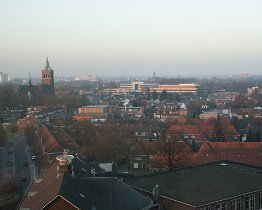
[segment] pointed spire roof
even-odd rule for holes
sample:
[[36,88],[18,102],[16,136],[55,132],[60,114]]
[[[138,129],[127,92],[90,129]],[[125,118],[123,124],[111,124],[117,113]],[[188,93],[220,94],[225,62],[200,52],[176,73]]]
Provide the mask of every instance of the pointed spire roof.
[[47,57],[46,64],[46,68],[47,68],[51,67],[49,65],[48,55]]
[[29,84],[31,87],[32,84],[30,70],[29,73]]

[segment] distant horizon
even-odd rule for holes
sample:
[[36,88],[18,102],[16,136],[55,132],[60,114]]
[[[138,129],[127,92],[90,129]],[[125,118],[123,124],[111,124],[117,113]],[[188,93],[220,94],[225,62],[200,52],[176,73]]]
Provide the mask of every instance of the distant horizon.
[[105,0],[98,1],[82,0],[75,2],[68,0],[50,0],[42,1],[28,0],[22,1],[14,0],[0,2],[1,25],[0,50],[0,71],[11,74],[14,78],[25,77],[30,70],[31,76],[36,77],[45,65],[46,57],[49,57],[50,66],[54,69],[57,76],[65,77],[89,74],[98,76],[137,75],[151,75],[154,71],[161,75],[175,76],[180,75],[235,75],[247,71],[251,75],[260,74],[262,67],[262,29],[261,25],[262,15],[261,11],[262,5],[262,0],[233,0],[229,1],[225,0],[216,1],[204,0],[197,1],[193,0],[180,1],[176,0],[167,0],[162,2],[155,0],[139,0],[127,1],[113,0],[109,1]]
[[[165,75],[156,75],[156,78],[165,79],[175,79],[197,78],[195,79],[204,78],[210,79],[215,78],[242,78],[241,72],[240,74],[234,74],[222,75],[224,74],[218,75],[210,75],[212,74],[206,75],[179,75],[175,76]],[[120,75],[112,76],[114,75],[109,76],[103,75],[104,76],[94,75],[89,75],[90,76],[94,76],[99,79],[127,79],[125,80],[132,79],[148,79],[152,78],[153,74],[151,75],[132,75],[134,76],[128,75]],[[87,75],[79,75],[73,76],[75,75],[61,77],[55,74],[55,72],[54,71],[54,76],[55,80],[64,79],[75,79],[76,77],[87,76],[89,76]],[[262,77],[262,73],[260,74],[251,74],[253,75],[248,74],[248,77],[244,77],[245,79],[257,77]],[[20,77],[13,77],[13,80],[29,80],[29,74],[28,76]],[[41,75],[37,76],[34,76],[30,78],[36,80],[41,80]],[[247,72],[242,72],[245,73]]]

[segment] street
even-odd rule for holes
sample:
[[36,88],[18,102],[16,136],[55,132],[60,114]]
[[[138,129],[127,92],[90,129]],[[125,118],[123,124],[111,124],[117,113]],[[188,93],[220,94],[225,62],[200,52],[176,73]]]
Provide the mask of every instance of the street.
[[[29,147],[27,146],[25,137],[21,135],[17,135],[8,140],[8,142],[6,146],[0,148],[0,183],[6,182],[7,181],[13,178],[18,182],[21,187],[20,186],[20,191],[16,192],[16,195],[21,199],[31,182],[31,177],[30,168],[35,168],[35,166],[34,167],[30,167],[30,165],[35,165],[35,161],[32,161]],[[0,195],[0,201],[1,199],[2,195],[1,197]]]

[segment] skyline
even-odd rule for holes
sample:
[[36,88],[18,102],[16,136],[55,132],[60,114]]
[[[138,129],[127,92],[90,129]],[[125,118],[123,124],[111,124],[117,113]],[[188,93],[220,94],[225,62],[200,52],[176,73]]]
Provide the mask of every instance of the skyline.
[[31,0],[22,1],[12,0],[0,2],[0,19],[1,29],[0,44],[1,48],[0,55],[0,71],[11,74],[14,78],[27,76],[30,70],[32,77],[37,77],[45,65],[46,57],[49,56],[50,66],[55,72],[56,77],[88,75],[105,76],[130,76],[134,75],[138,76],[151,75],[155,71],[157,75],[184,76],[190,75],[237,74],[244,72],[251,74],[261,74],[262,64],[262,30],[261,25],[262,15],[260,11],[262,4],[260,0],[249,1],[239,0],[212,2],[206,0],[196,1],[192,0],[180,1],[171,1],[160,2],[155,0],[133,1],[114,0],[110,1],[103,0],[99,1],[81,1],[77,4],[68,0],[62,0],[38,2]]

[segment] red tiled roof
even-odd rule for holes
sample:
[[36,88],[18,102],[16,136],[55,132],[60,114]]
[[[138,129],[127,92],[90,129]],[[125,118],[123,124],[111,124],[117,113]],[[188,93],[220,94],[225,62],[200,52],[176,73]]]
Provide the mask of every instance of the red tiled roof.
[[[58,172],[57,171],[57,163],[55,160],[50,166],[46,172],[41,176],[42,181],[38,183],[34,182],[33,183],[30,188],[20,207],[21,208],[28,208],[31,210],[37,210],[41,209],[58,195],[60,191],[62,182],[63,180],[63,173],[59,176],[57,176]],[[32,195],[33,196],[29,196],[31,193]]]
[[42,139],[42,143],[44,147],[45,151],[45,152],[49,153],[62,152],[65,150],[63,149],[69,149],[70,151],[77,152],[75,151],[80,152],[80,147],[66,132],[62,129],[50,131],[45,127],[43,127],[38,130],[38,134]]
[[198,151],[198,152],[192,154],[191,156],[189,165],[196,165],[211,162],[223,160],[226,160],[246,164],[258,166],[262,166],[262,142],[210,142],[202,145]]
[[75,115],[77,116],[73,116],[73,119],[77,121],[91,121],[93,118],[94,117],[88,116],[81,115],[83,116]]
[[63,152],[63,150],[64,148],[59,144],[58,143],[55,138],[54,138],[46,127],[41,127],[43,128],[38,129],[38,135],[41,137],[43,146],[44,146],[45,152],[50,153],[59,152]]
[[[181,122],[187,122],[187,124],[175,124],[181,120],[174,121],[172,125],[168,128],[167,133],[176,133],[182,135],[196,135],[200,136],[198,137],[200,140],[200,137],[206,139],[211,138],[209,137],[214,137],[216,133],[216,119],[201,120],[199,119],[194,119],[190,120],[184,120]],[[233,126],[229,120],[225,120],[223,119],[219,122],[221,122],[221,126],[223,135],[225,136],[225,140],[228,141],[233,141],[235,136],[239,136],[239,134],[235,127]]]
[[33,115],[29,115],[28,117],[21,119],[20,118],[18,122],[18,126],[20,129],[24,129],[28,127],[37,128],[38,126],[38,121]]

